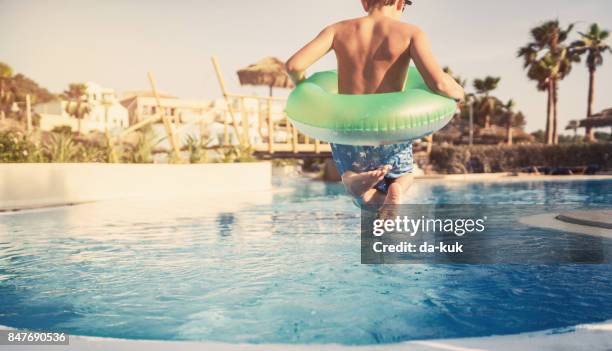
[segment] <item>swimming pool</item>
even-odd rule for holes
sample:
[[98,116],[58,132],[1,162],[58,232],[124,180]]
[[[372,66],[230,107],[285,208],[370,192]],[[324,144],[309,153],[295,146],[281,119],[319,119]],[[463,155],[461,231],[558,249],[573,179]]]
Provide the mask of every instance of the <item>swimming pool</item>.
[[[327,343],[360,344],[391,343],[405,340],[511,334],[612,319],[612,265],[360,265],[359,212],[344,193],[342,185],[297,179],[277,184],[278,190],[270,201],[234,210],[220,210],[208,199],[120,200],[0,216],[0,325],[34,329],[63,330],[72,334],[137,339],[201,340],[255,343]],[[437,182],[419,182],[412,191],[414,203],[562,203],[578,208],[586,205],[608,207],[612,204],[612,180],[572,181],[444,184]]]

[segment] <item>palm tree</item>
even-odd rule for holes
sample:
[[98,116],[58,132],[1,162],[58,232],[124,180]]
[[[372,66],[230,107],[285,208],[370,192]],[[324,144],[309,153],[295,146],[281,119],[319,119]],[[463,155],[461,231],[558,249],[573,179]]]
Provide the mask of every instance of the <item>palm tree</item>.
[[91,107],[88,103],[84,101],[84,96],[86,92],[86,86],[81,83],[70,83],[68,89],[62,93],[62,97],[68,101],[65,110],[68,114],[76,118],[78,124],[77,131],[80,135],[81,131],[81,121],[87,114],[91,112]]
[[465,87],[467,83],[467,80],[463,79],[461,76],[457,75],[456,76],[449,66],[445,66],[443,69],[443,71],[453,78],[455,81],[463,87]]
[[8,65],[2,62],[0,62],[0,78],[9,78],[13,75],[13,71],[11,67]]
[[[471,146],[473,141],[474,127],[474,113],[475,95],[472,93],[467,93],[466,96],[465,104],[460,104],[459,109],[459,120],[454,119],[451,123],[456,122],[460,123],[467,119],[469,144]],[[443,71],[453,78],[454,80],[464,88],[467,86],[468,81],[460,76],[455,74],[451,68],[447,66],[443,67]]]
[[573,62],[577,62],[579,59],[564,43],[573,29],[573,23],[564,29],[561,28],[558,20],[550,20],[531,30],[532,41],[525,46],[520,48],[518,52],[518,57],[523,57],[524,61],[524,67],[527,71],[528,78],[535,80],[540,91],[546,91],[548,100],[547,108],[546,141],[547,144],[554,144],[558,142],[557,125],[558,81],[564,79],[571,71],[571,66]]
[[11,103],[7,86],[9,82],[8,81],[13,75],[12,68],[6,64],[0,61],[0,120],[4,119],[5,109],[5,105],[9,107]]
[[495,90],[498,86],[501,79],[500,77],[487,76],[483,79],[475,79],[473,83],[474,88],[478,94],[483,94],[487,97],[491,91]]
[[510,99],[507,103],[502,105],[501,108],[502,114],[505,121],[506,129],[506,135],[507,145],[513,145],[512,134],[512,128],[513,128],[515,112],[514,109],[516,105],[514,100]]
[[[579,32],[581,38],[572,44],[572,48],[577,55],[582,55],[587,54],[586,64],[589,71],[589,85],[587,111],[587,118],[593,116],[594,94],[595,87],[594,84],[596,71],[597,67],[603,64],[603,54],[607,51],[612,52],[612,50],[609,45],[605,44],[605,40],[609,37],[609,31],[601,29],[597,23],[592,23],[589,29],[589,32],[585,33]],[[591,141],[594,140],[594,135],[592,127],[586,127],[586,138]]]
[[484,123],[484,128],[490,128],[491,120],[491,115],[495,110],[498,104],[498,100],[495,98],[490,96],[490,92],[497,88],[501,79],[500,77],[487,76],[483,79],[474,79],[473,86],[476,91],[476,93],[482,96],[480,103],[480,111],[484,114],[485,118]]

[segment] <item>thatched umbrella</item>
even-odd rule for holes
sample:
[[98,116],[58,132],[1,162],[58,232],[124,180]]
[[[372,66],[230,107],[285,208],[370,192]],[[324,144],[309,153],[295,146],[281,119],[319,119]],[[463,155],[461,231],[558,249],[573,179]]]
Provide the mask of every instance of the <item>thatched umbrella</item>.
[[241,85],[269,86],[269,95],[272,96],[273,89],[274,87],[285,88],[293,88],[294,85],[286,71],[284,63],[278,59],[273,57],[267,57],[237,72]]
[[579,121],[579,127],[589,127],[593,128],[606,127],[612,127],[612,108],[608,109],[602,111],[602,112],[598,113]]
[[[476,131],[476,136],[481,142],[486,143],[496,143],[503,142],[507,137],[507,128],[504,126],[492,125],[488,128],[478,128]],[[532,142],[534,139],[534,137],[520,128],[514,127],[512,129],[512,137],[515,141],[520,142]]]

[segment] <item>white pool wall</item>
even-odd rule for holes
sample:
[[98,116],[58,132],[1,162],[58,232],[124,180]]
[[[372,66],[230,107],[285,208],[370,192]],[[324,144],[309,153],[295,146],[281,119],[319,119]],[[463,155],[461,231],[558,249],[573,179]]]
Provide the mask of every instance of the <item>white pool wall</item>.
[[259,192],[271,190],[271,164],[267,162],[248,163],[188,164],[183,165],[165,164],[113,164],[91,163],[6,163],[0,164],[0,210],[25,209],[130,197],[167,196],[194,196],[221,193]]

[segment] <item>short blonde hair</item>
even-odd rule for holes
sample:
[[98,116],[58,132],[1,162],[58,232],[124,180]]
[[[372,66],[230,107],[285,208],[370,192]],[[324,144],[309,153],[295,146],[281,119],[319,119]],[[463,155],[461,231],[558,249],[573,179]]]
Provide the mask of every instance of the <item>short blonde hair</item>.
[[[394,5],[396,1],[397,0],[366,0],[367,3],[369,7],[384,6]],[[410,0],[403,0],[405,5],[412,5],[412,1]]]
[[394,5],[396,1],[397,0],[366,0],[367,3],[369,7],[382,6]]

